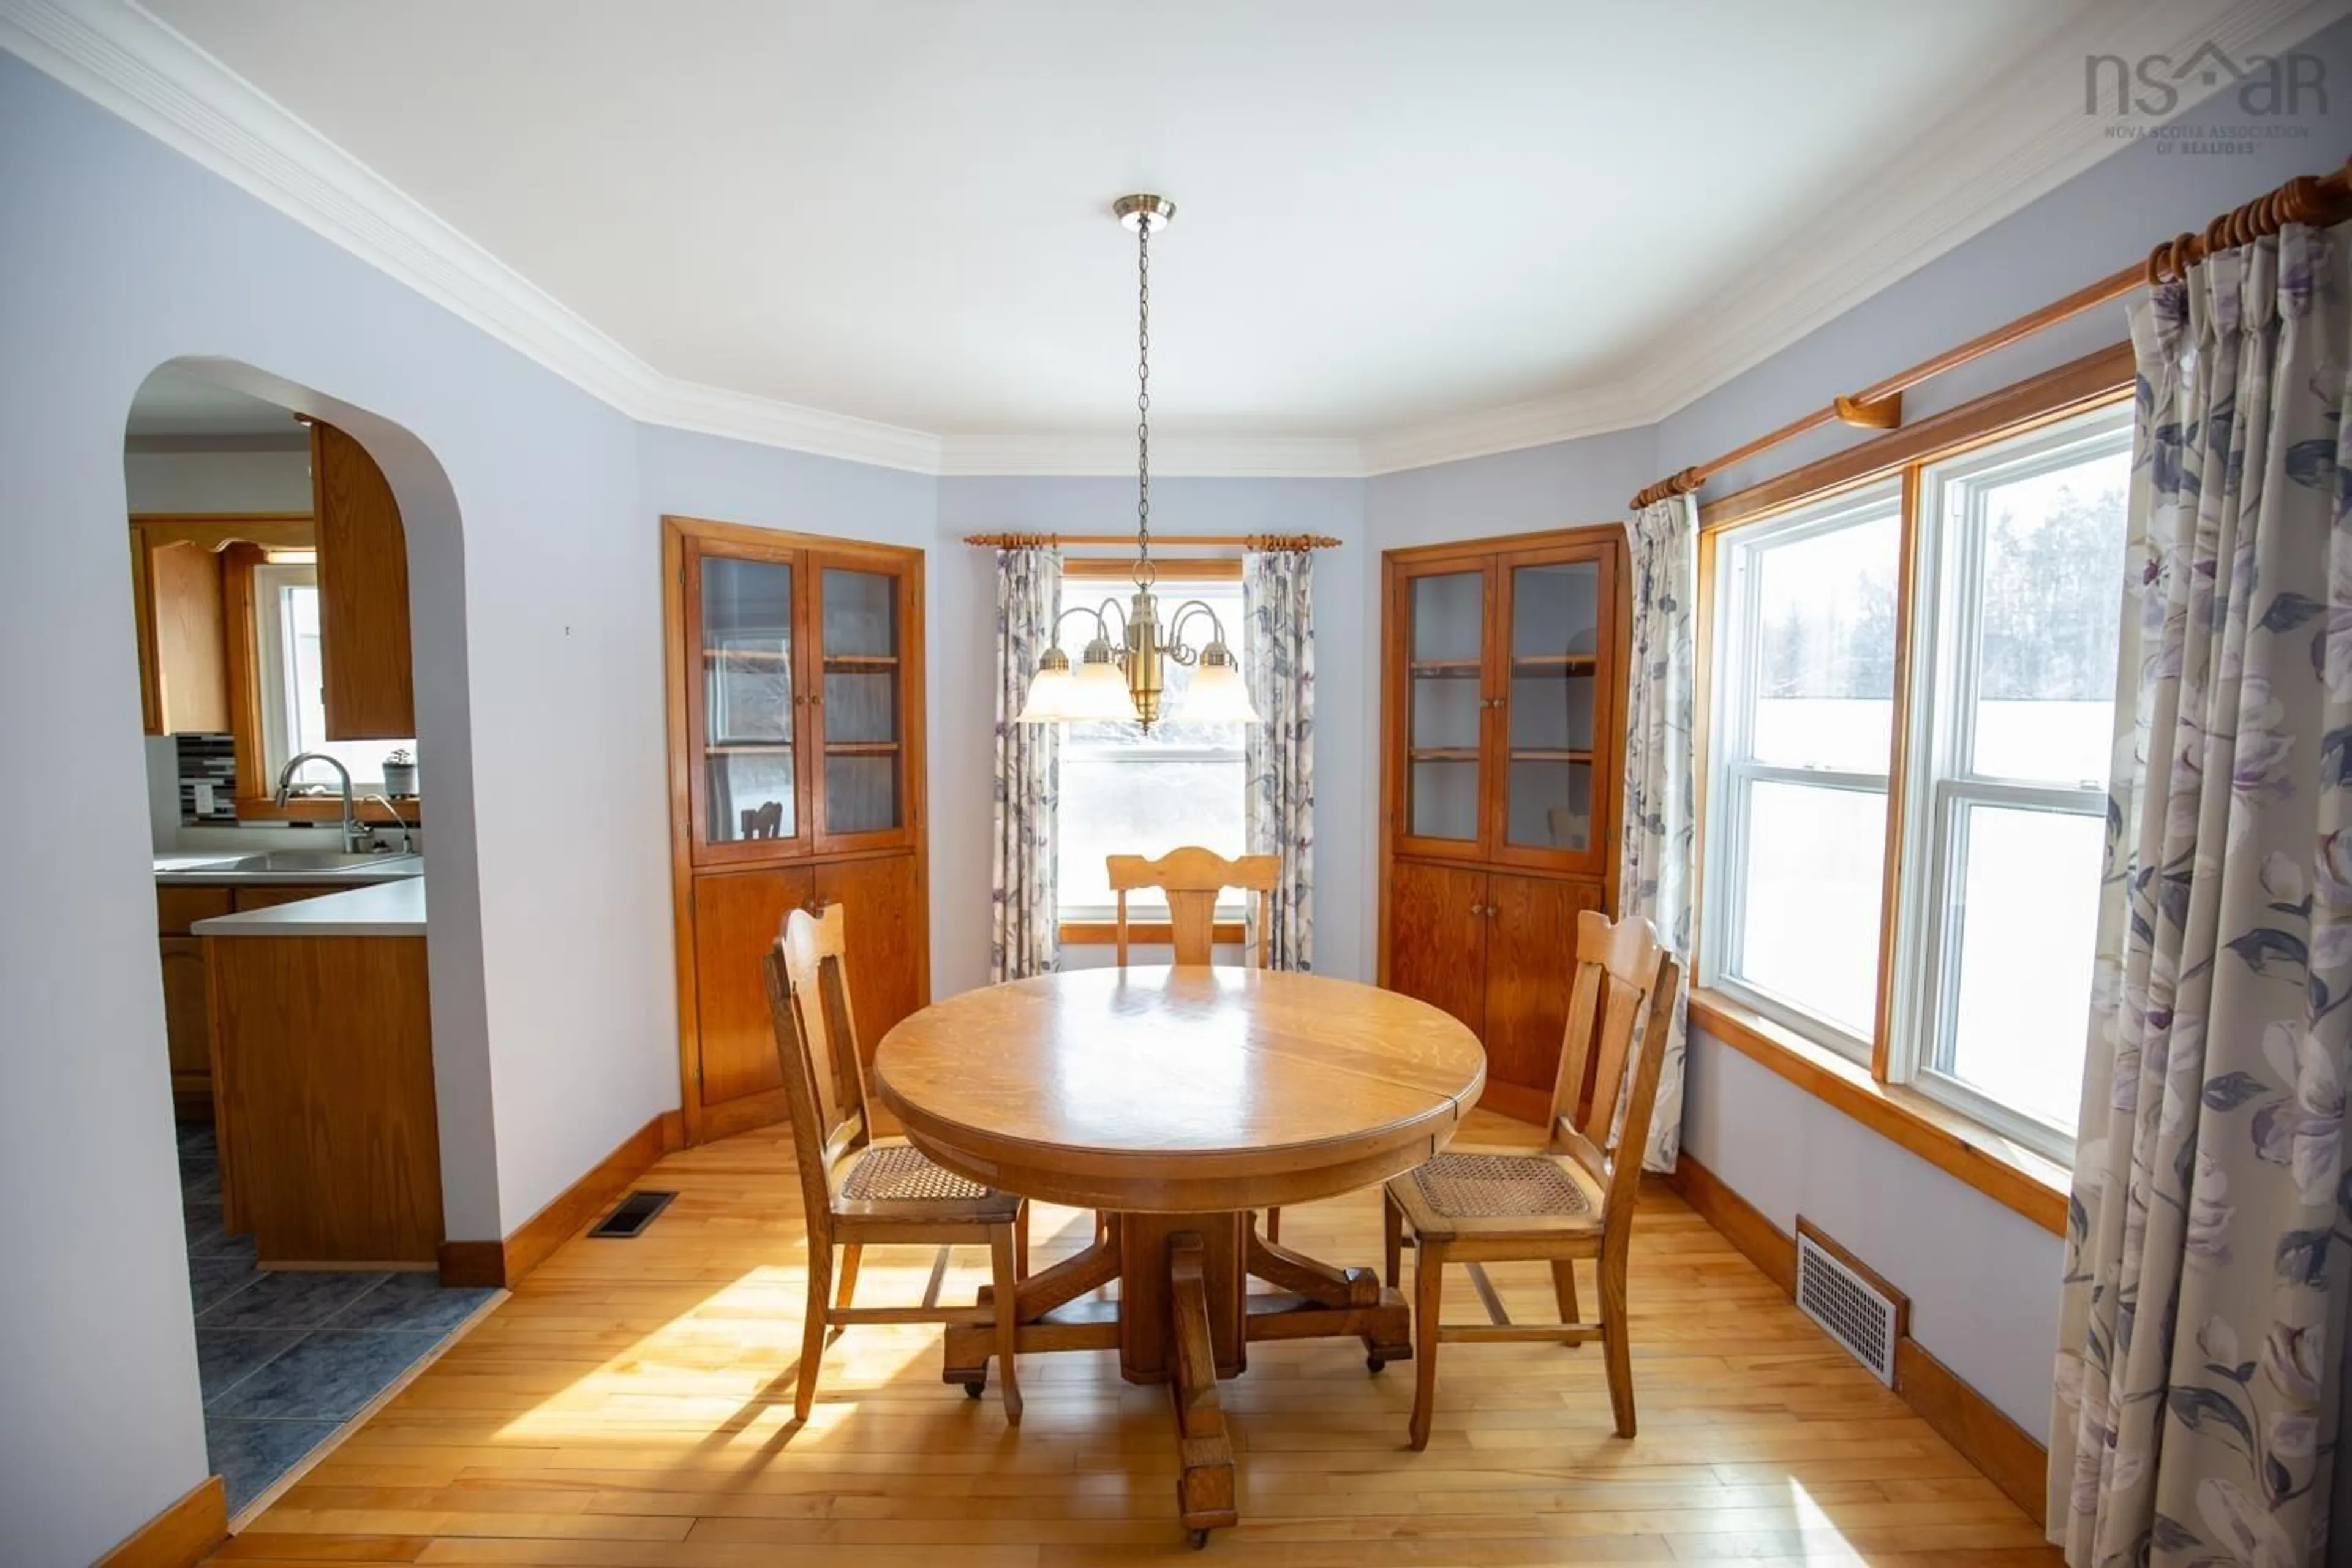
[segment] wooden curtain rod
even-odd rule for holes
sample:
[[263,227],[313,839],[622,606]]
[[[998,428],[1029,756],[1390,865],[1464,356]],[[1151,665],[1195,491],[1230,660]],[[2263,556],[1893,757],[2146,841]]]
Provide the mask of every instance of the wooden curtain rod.
[[[1155,536],[1154,542],[1160,545],[1238,548],[1255,552],[1307,551],[1339,547],[1344,542],[1337,537],[1314,534],[1223,534],[1220,535]],[[966,544],[1000,549],[1132,545],[1137,541],[1134,534],[1067,534],[1001,532],[966,535]]]
[[1671,497],[1697,490],[1710,477],[1833,420],[1864,428],[1890,429],[1901,425],[1900,395],[1944,373],[2146,286],[2178,278],[2214,251],[2235,247],[2279,232],[2287,223],[2329,226],[2352,218],[2352,159],[2327,176],[2300,176],[2212,221],[2201,234],[2183,234],[2157,246],[2144,263],[2132,265],[2027,315],[1804,416],[1708,462],[1685,468],[1639,491],[1631,503],[1636,510]]

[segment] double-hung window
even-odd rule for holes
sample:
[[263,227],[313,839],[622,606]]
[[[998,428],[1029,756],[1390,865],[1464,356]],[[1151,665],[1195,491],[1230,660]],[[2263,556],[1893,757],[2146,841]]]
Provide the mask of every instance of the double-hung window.
[[[349,770],[354,790],[362,794],[383,787],[384,760],[394,748],[415,749],[415,740],[335,742],[327,740],[316,567],[309,563],[270,563],[254,567],[254,611],[262,746],[266,774],[255,793],[269,794],[288,759],[310,752],[334,757]],[[310,765],[298,776],[298,784],[335,785],[331,769]]]
[[1892,477],[1707,535],[1713,614],[1699,979],[1711,991],[2053,1160],[2070,1161],[2088,1030],[2119,634],[2132,413],[2121,402],[1911,462]]
[[2053,1157],[2070,1158],[2088,1026],[2122,601],[2121,564],[2130,459],[2130,414],[2126,406],[2013,438],[1927,468],[1920,478],[1915,644],[1922,678],[1912,712],[1889,1074]]
[[[1175,716],[1145,734],[1134,724],[1086,722],[1070,724],[1063,745],[1057,818],[1058,904],[1064,922],[1108,921],[1115,906],[1105,861],[1111,853],[1157,857],[1181,846],[1200,846],[1232,858],[1245,853],[1244,726],[1238,723],[1189,723],[1181,714],[1192,670],[1170,660],[1162,707]],[[1198,598],[1216,612],[1235,657],[1247,660],[1241,584],[1237,578],[1190,579],[1165,566],[1157,590],[1164,626],[1181,602]],[[1121,582],[1071,575],[1065,582],[1063,602],[1067,606],[1120,592]],[[1130,920],[1166,920],[1166,900],[1157,889],[1139,889],[1128,896]],[[1246,912],[1239,892],[1229,889],[1216,919],[1240,921]],[[1188,624],[1188,641],[1196,641],[1202,622]]]
[[1714,544],[1717,623],[1705,933],[1701,946],[1708,984],[1850,1055],[1867,1059],[1874,1029],[1893,714],[1902,512],[1900,486],[1889,483],[1719,535]]

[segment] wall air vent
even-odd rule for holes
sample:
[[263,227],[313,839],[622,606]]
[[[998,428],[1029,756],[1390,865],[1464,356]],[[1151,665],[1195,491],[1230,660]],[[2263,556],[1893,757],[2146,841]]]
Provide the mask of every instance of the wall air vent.
[[640,1234],[677,1194],[670,1191],[637,1190],[630,1193],[601,1221],[588,1232],[589,1237],[604,1238],[632,1238]]
[[1896,1344],[1907,1332],[1908,1300],[1801,1215],[1797,1225],[1797,1272],[1795,1300],[1800,1309],[1889,1387],[1895,1386]]

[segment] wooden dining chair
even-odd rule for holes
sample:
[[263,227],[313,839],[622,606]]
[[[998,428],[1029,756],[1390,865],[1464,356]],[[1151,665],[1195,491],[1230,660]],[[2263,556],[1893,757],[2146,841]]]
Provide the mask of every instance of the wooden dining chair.
[[[1181,847],[1156,859],[1132,855],[1107,856],[1109,883],[1116,896],[1115,939],[1118,968],[1129,967],[1129,940],[1128,894],[1137,889],[1154,888],[1164,891],[1170,910],[1171,942],[1177,965],[1211,965],[1213,962],[1214,911],[1223,890],[1230,887],[1257,893],[1256,967],[1268,968],[1272,894],[1280,876],[1279,856],[1250,854],[1230,859],[1201,847]],[[1280,1240],[1280,1210],[1274,1208],[1265,1211],[1265,1232],[1269,1242]],[[1098,1237],[1104,1222],[1098,1214],[1097,1222]]]
[[[834,1329],[856,1324],[926,1322],[992,1325],[1006,1418],[1017,1424],[1024,1407],[1014,1363],[1016,1283],[1026,1271],[1027,1201],[949,1172],[902,1139],[872,1137],[844,958],[844,913],[838,903],[817,914],[794,909],[764,966],[803,1192],[809,1258],[806,1315],[794,1403],[796,1419],[806,1421],[813,1405],[823,1354]],[[863,1248],[869,1244],[937,1245],[939,1252],[923,1300],[918,1307],[857,1308],[852,1304]],[[941,1308],[937,1300],[951,1245],[985,1244],[992,1253],[993,1287],[988,1305]],[[843,1248],[837,1296],[832,1293],[835,1246]],[[984,1379],[963,1385],[976,1398],[984,1387]]]
[[1128,967],[1129,941],[1128,894],[1141,888],[1162,889],[1168,901],[1175,964],[1204,966],[1213,963],[1214,912],[1221,892],[1229,887],[1257,893],[1256,967],[1268,967],[1272,893],[1280,877],[1280,858],[1273,855],[1245,855],[1231,860],[1202,847],[1181,847],[1156,859],[1132,855],[1108,856],[1109,884],[1116,896],[1115,937],[1118,966]]
[[[1679,978],[1678,966],[1645,920],[1631,916],[1614,923],[1591,910],[1580,913],[1568,1022],[1544,1150],[1453,1148],[1385,1185],[1386,1282],[1396,1288],[1407,1234],[1416,1248],[1414,1319],[1416,1389],[1410,1429],[1412,1448],[1424,1448],[1432,1428],[1438,1344],[1446,1342],[1557,1340],[1572,1344],[1601,1340],[1617,1434],[1630,1439],[1636,1432],[1626,1315],[1626,1277],[1633,1213]],[[1560,1322],[1555,1325],[1512,1322],[1481,1265],[1499,1261],[1549,1261]],[[1450,1263],[1463,1263],[1491,1321],[1448,1327],[1440,1321],[1444,1269]],[[1596,1259],[1601,1312],[1597,1323],[1580,1321],[1574,1268],[1577,1258]],[[1593,1067],[1591,1104],[1580,1120],[1576,1114],[1588,1065]],[[1605,1147],[1622,1098],[1625,1110],[1616,1149]],[[1638,1054],[1628,1073],[1637,1021],[1643,1022]]]

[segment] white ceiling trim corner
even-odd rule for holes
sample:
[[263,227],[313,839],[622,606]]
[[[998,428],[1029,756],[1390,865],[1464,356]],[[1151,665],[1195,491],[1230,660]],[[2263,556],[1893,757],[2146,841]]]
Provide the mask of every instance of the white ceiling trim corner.
[[[1848,243],[1823,247],[1811,222],[1685,318],[1704,327],[1660,341],[1614,385],[1350,437],[1161,436],[1163,473],[1362,478],[1657,423],[2125,145],[2106,136],[2104,120],[2074,110],[2073,92],[2049,92],[2049,73],[2074,73],[2082,52],[2176,53],[2210,40],[2233,52],[2282,47],[2352,7],[2352,0],[2242,0],[2219,15],[2203,0],[2112,0],[2051,44],[2044,73],[2017,72],[1999,92],[1957,107],[1820,219],[1838,225]],[[457,231],[131,0],[0,0],[0,46],[627,416],[647,423],[927,474],[1112,475],[1132,472],[1134,455],[1123,434],[937,435],[684,382],[662,374]]]
[[[1362,444],[1353,437],[1223,435],[1155,431],[1150,441],[1153,477],[1290,478],[1355,479],[1365,475]],[[1133,432],[1124,430],[1055,435],[950,435],[943,438],[939,472],[953,477],[1133,477],[1137,470],[1138,454]]]

